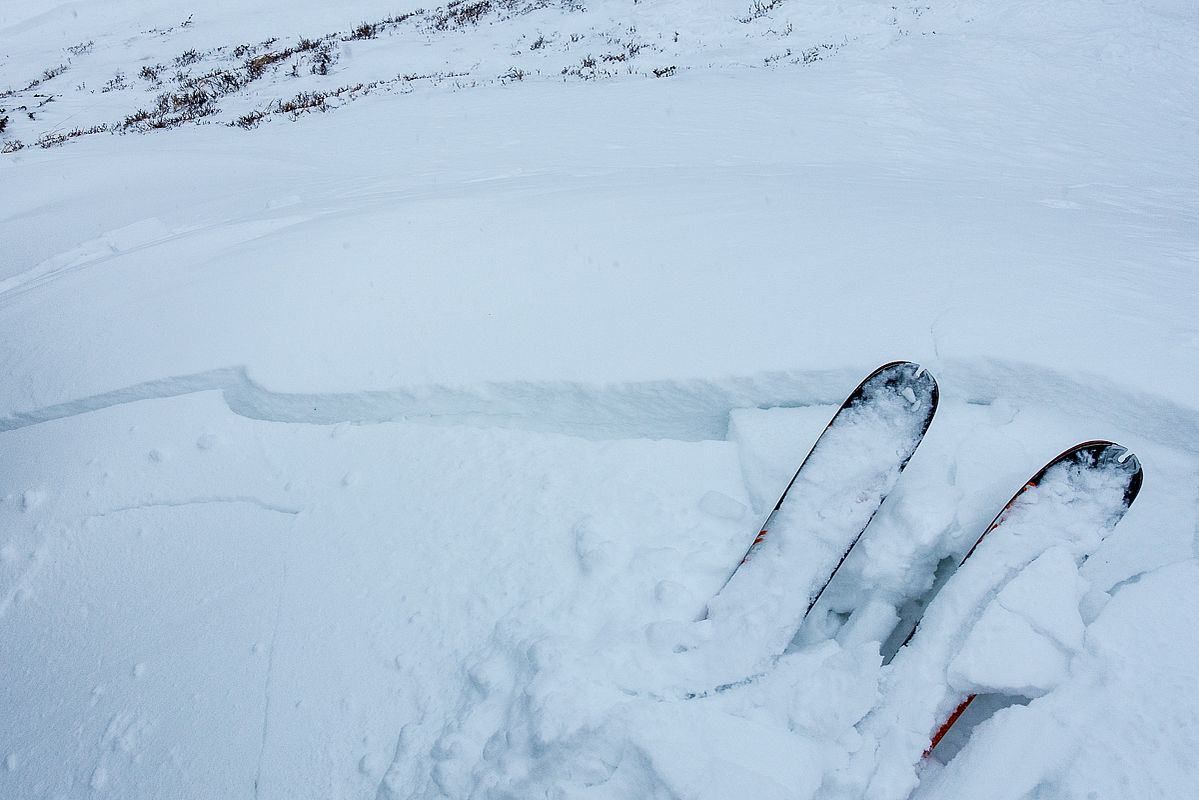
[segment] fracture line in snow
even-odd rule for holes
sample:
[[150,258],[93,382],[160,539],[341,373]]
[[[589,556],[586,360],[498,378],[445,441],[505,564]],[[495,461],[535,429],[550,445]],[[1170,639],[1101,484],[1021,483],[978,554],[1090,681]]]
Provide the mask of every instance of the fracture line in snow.
[[42,407],[37,409],[12,413],[0,419],[0,432],[17,429],[53,420],[66,418],[121,405],[151,399],[164,399],[204,391],[218,390],[246,378],[244,369],[234,367],[154,380],[74,400]]
[[293,516],[300,514],[302,509],[282,506],[269,503],[257,498],[248,496],[198,498],[174,501],[162,501],[142,503],[112,508],[95,513],[89,516],[103,517],[114,514],[132,511],[156,508],[176,508],[197,505],[224,504],[249,504],[264,510]]
[[143,400],[170,398],[205,391],[221,391],[230,409],[241,416],[271,422],[317,424],[372,424],[399,420],[441,424],[469,423],[484,427],[525,428],[597,439],[619,437],[678,439],[688,441],[725,438],[729,411],[734,408],[836,404],[847,383],[857,379],[858,369],[769,373],[720,381],[654,381],[601,385],[566,382],[521,382],[485,383],[470,387],[434,385],[403,389],[337,393],[288,393],[271,391],[252,381],[245,367],[238,366],[158,379],[91,396],[0,417],[0,433]]
[[[397,421],[519,429],[570,435],[588,439],[645,438],[697,441],[725,438],[731,409],[836,405],[863,371],[862,365],[839,369],[775,371],[722,379],[666,380],[598,384],[564,381],[506,381],[460,386],[441,384],[352,392],[294,393],[273,391],[255,382],[245,366],[234,366],[152,380],[73,400],[0,416],[0,433],[138,401],[169,398],[206,391],[221,391],[231,411],[246,418],[281,423],[322,424],[373,424]],[[1068,408],[1073,415],[1100,423],[1113,423],[1131,433],[1179,448],[1199,449],[1199,412],[1160,396],[1131,392],[1099,376],[1067,373],[1023,363],[981,358],[948,360],[925,364],[942,378],[949,399],[985,405],[999,399]]]

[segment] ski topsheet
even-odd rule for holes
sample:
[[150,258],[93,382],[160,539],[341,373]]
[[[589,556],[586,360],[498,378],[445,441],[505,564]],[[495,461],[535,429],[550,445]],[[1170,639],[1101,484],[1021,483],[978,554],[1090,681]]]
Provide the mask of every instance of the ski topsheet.
[[1141,488],[1142,470],[1138,459],[1123,447],[1108,441],[1090,441],[1068,449],[1036,473],[1013,497],[977,539],[947,583],[931,601],[916,630],[893,660],[884,702],[865,719],[859,730],[875,744],[862,747],[870,756],[864,796],[870,800],[902,800],[917,786],[917,765],[948,732],[978,692],[1034,696],[1052,690],[1053,684],[1030,682],[1024,658],[1008,658],[1004,635],[993,641],[988,621],[1003,620],[999,630],[1024,631],[1024,636],[1046,637],[1055,653],[1066,647],[1053,633],[1068,626],[1056,616],[1076,602],[1050,598],[1077,577],[1077,568],[1122,518]]
[[735,570],[708,606],[708,617],[719,632],[716,637],[734,648],[744,648],[741,656],[766,657],[781,654],[883,502],[927,431],[938,403],[938,386],[930,373],[916,364],[901,361],[885,364],[866,377],[841,406],[802,463]]

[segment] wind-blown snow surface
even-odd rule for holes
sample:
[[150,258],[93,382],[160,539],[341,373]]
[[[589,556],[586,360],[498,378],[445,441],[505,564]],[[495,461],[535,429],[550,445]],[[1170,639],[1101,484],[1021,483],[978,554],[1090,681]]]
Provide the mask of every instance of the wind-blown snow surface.
[[[839,3],[689,3],[497,4],[476,20],[437,28],[437,8],[359,40],[353,27],[415,10],[385,4],[119,2],[0,6],[0,142],[22,141],[0,163],[0,797],[473,797],[883,797],[914,790],[917,798],[1189,797],[1199,776],[1196,528],[1199,503],[1199,174],[1199,19],[1191,2]],[[942,406],[919,452],[790,649],[760,678],[701,697],[678,651],[839,401],[872,368],[895,357],[920,360],[940,381]],[[961,556],[1004,501],[1050,456],[1096,436],[1130,445],[1146,466],[1146,485],[1132,510],[1082,567],[1052,549],[986,597],[978,628],[931,678],[958,692],[986,688],[992,713],[926,761],[884,762],[886,715],[906,692],[903,652],[885,667],[879,644],[931,585],[941,559]],[[213,113],[160,132],[53,136],[121,120],[202,71],[247,68],[235,48],[262,45],[246,59],[336,32],[335,60],[323,76],[303,49],[215,99]],[[324,113],[283,112],[281,100],[377,81],[378,87],[326,97]],[[1004,646],[1030,655],[1013,672],[986,654]],[[1022,604],[1032,585],[1047,599],[1036,615]],[[264,111],[251,131],[224,124]],[[140,72],[163,64],[162,88]]]

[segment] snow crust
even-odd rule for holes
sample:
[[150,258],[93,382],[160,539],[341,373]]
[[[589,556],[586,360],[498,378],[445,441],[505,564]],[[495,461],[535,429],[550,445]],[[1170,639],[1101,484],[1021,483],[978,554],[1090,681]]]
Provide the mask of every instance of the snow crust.
[[[1190,2],[814,3],[679,2],[499,3],[476,23],[439,30],[415,19],[368,39],[341,40],[329,75],[278,67],[221,100],[215,114],[164,132],[83,135],[44,149],[35,142],[151,106],[161,89],[139,75],[144,65],[199,74],[238,65],[237,45],[339,33],[405,9],[386,4],[113,2],[0,5],[0,142],[23,141],[0,165],[0,797],[239,798],[970,798],[1191,797],[1197,781],[1196,516],[1199,500],[1198,260],[1199,18]],[[920,361],[940,380],[939,417],[857,546],[797,633],[807,571],[830,556],[797,540],[765,566],[801,589],[697,622],[842,399],[870,368],[893,357]],[[894,636],[1018,486],[1056,451],[1097,436],[1131,446],[1147,467],[1142,496],[1113,532],[1099,507],[1064,495],[1027,510],[1043,516],[1023,533],[991,539],[940,590],[911,646],[895,653]],[[272,115],[250,131],[222,124],[305,93],[396,78],[396,73],[432,75],[330,100],[322,112]],[[932,730],[961,697],[979,691],[984,714],[960,723],[952,749],[920,757]],[[596,74],[561,73],[592,56]],[[815,501],[804,513],[848,519]]]

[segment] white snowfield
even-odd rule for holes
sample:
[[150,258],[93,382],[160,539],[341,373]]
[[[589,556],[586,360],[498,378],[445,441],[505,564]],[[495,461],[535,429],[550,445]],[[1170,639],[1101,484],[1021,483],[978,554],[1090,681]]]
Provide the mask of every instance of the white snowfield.
[[[112,1],[0,6],[0,798],[422,798],[742,798],[972,800],[1191,798],[1199,781],[1199,565],[1199,8],[1191,0],[842,2],[470,1],[423,9],[374,0],[355,3]],[[942,404],[923,443],[810,618],[766,668],[719,691],[696,692],[715,627],[698,621],[839,403],[870,369],[898,357],[918,361],[938,378]],[[1041,523],[1029,538],[981,549],[944,588],[910,647],[895,653],[894,633],[1020,485],[1056,452],[1093,437],[1127,444],[1145,465],[1145,488],[1110,534],[1079,513]],[[785,643],[797,622],[749,603],[739,631]],[[972,692],[980,697],[929,759],[920,754],[944,712]]]

